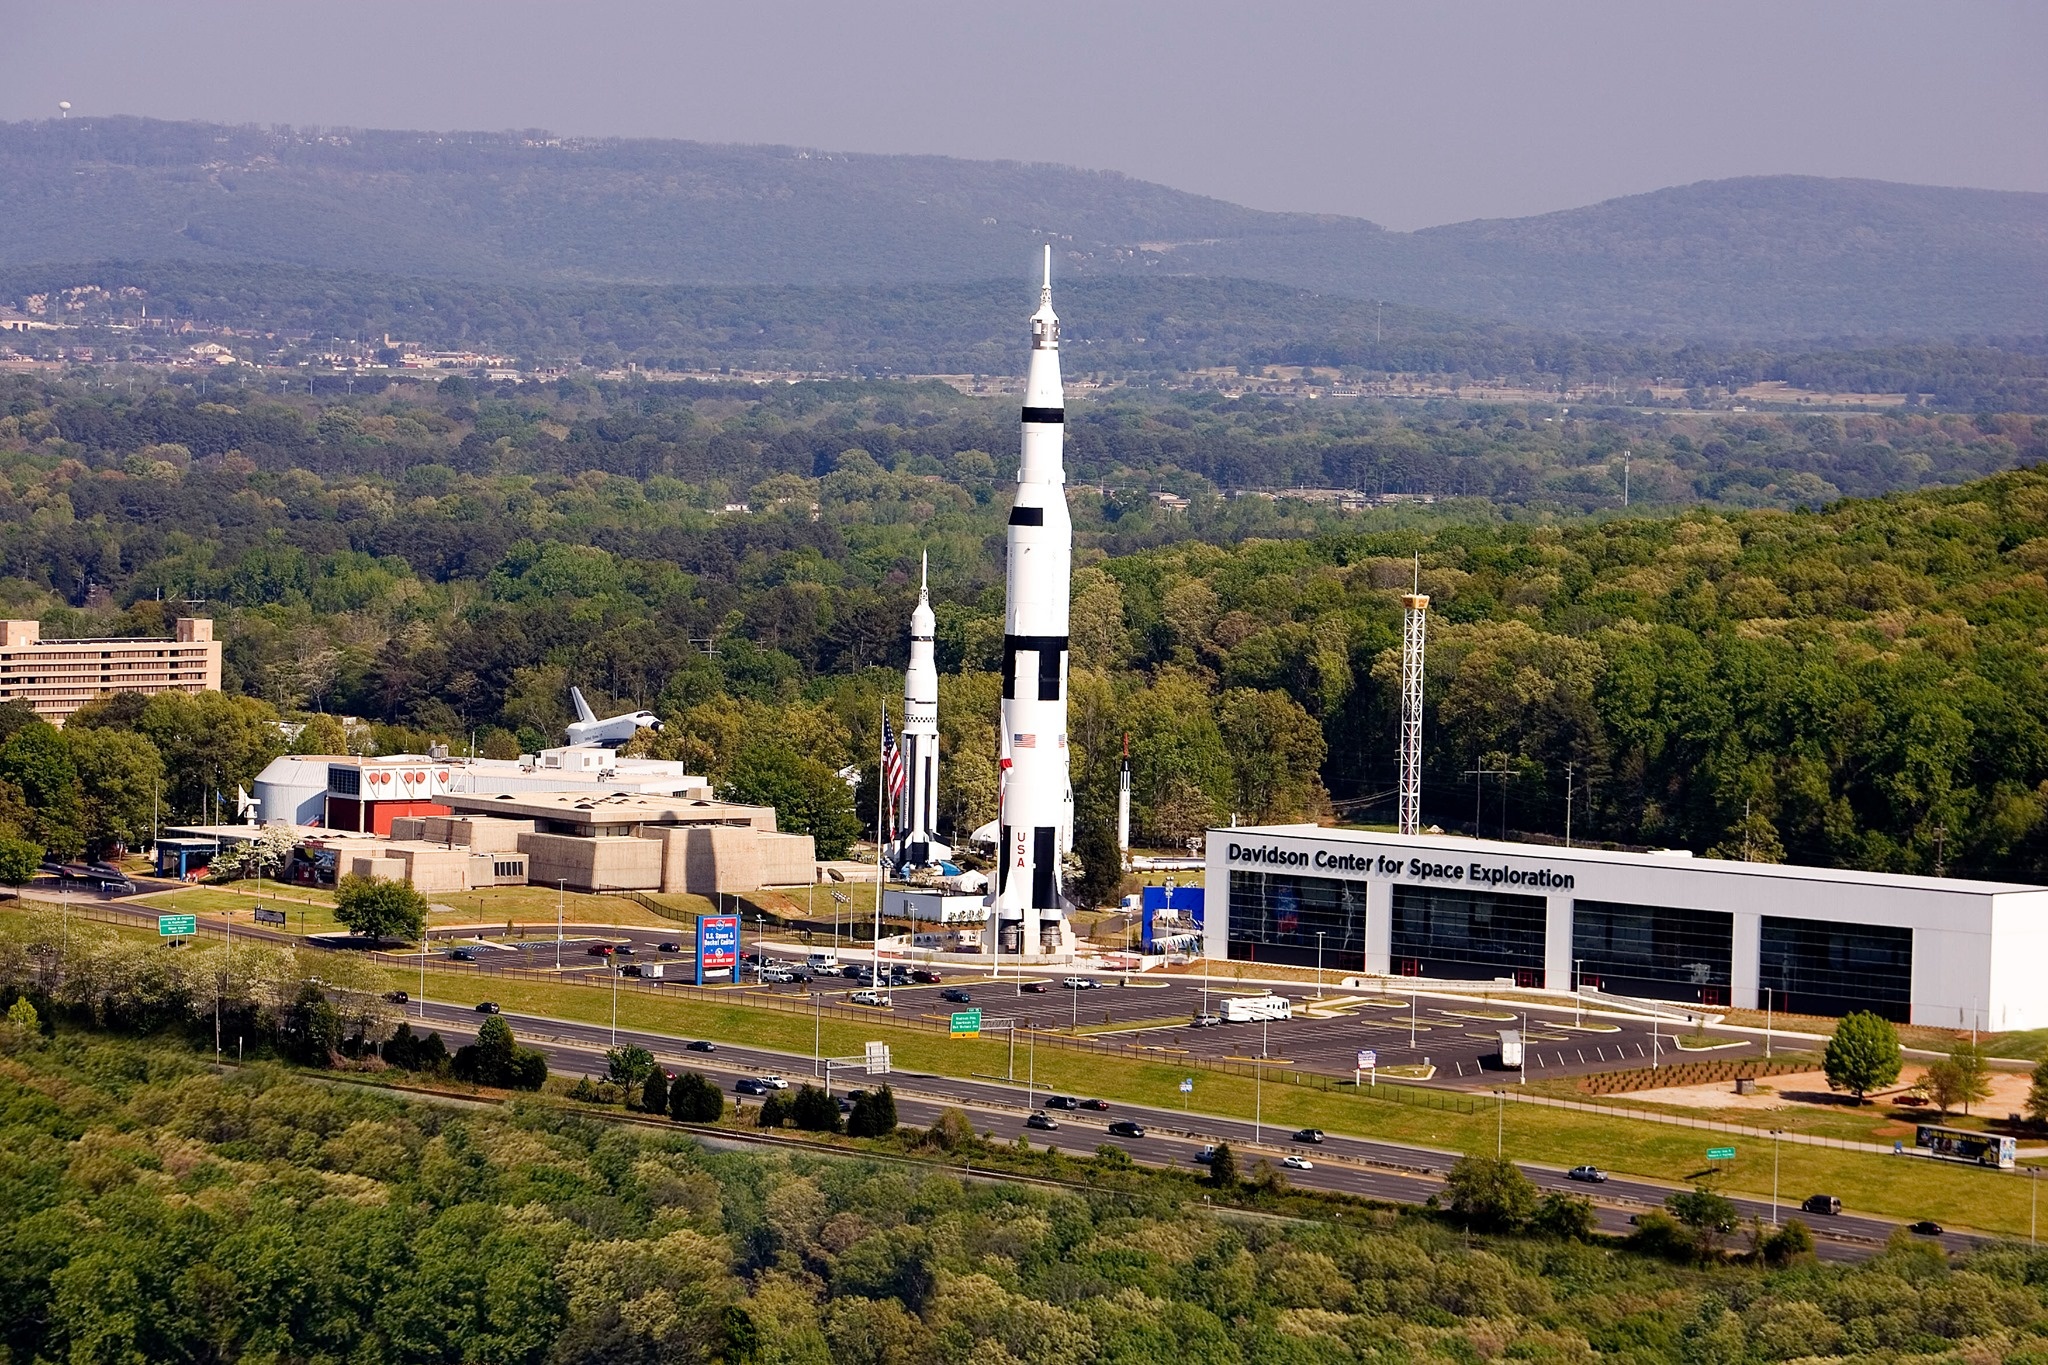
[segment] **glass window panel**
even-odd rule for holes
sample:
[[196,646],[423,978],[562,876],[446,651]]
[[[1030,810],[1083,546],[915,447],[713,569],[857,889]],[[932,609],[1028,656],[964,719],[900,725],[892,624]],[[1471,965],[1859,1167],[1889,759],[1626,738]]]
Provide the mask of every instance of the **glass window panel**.
[[1319,930],[1323,967],[1334,970],[1363,971],[1367,884],[1359,881],[1267,872],[1233,871],[1230,875],[1229,955],[1232,959],[1317,966]]
[[1579,980],[1614,994],[1725,1005],[1732,967],[1732,915],[1727,912],[1580,900],[1574,907],[1573,956]]
[[1459,979],[1488,979],[1511,975],[1539,983],[1544,964],[1547,902],[1545,897],[1456,889],[1396,885],[1393,892],[1392,955],[1396,972]]
[[1870,1010],[1896,1022],[1906,1022],[1910,1015],[1912,951],[1911,929],[1765,916],[1762,920],[1759,987],[1772,990],[1771,1005],[1786,1012],[1837,1016],[1860,1010]]

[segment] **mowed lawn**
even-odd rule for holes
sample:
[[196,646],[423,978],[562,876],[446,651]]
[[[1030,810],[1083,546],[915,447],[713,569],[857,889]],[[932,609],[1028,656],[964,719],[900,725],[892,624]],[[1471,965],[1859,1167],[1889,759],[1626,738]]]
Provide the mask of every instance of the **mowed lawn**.
[[[1450,1152],[1493,1154],[1498,1126],[1507,1156],[1561,1167],[1589,1161],[1620,1173],[1685,1184],[1704,1175],[1706,1148],[1733,1143],[1739,1154],[1716,1179],[1721,1189],[1766,1198],[1773,1192],[1771,1144],[1685,1128],[1476,1098],[1471,1115],[1294,1085],[1281,1073],[1267,1078],[1258,1097],[1253,1078],[1212,1073],[1183,1062],[1150,1062],[1082,1053],[1049,1044],[1035,1049],[1035,1079],[1045,1090],[1178,1108],[1181,1077],[1195,1077],[1194,1109],[1249,1120],[1257,1107],[1278,1138],[1299,1126],[1420,1144]],[[2019,1236],[2028,1232],[2028,1191],[2022,1177],[1954,1164],[1783,1143],[1779,1152],[1778,1190],[1788,1208],[1811,1193],[1834,1193],[1851,1209],[1909,1220],[1931,1217],[1952,1225]],[[814,1020],[801,1014],[622,990],[616,999],[621,1026],[798,1052],[812,1049]],[[899,1069],[963,1076],[1006,1074],[1010,1052],[1006,1038],[960,1039],[893,1026],[879,1016],[873,1024],[828,1018],[821,1023],[824,1055],[857,1055],[866,1040],[889,1041]],[[612,994],[605,986],[514,981],[431,969],[426,989],[432,999],[468,1005],[490,998],[508,1010],[602,1024],[611,1019]],[[394,970],[393,983],[417,990],[417,975]],[[1020,1039],[1015,1074],[1025,1075],[1027,1052]]]

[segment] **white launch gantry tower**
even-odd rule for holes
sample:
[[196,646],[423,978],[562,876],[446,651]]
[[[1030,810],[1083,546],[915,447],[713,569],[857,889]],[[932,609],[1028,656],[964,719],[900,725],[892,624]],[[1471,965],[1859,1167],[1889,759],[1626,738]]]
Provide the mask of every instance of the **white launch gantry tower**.
[[1428,596],[1419,592],[1419,563],[1415,590],[1403,596],[1404,630],[1401,682],[1401,712],[1399,726],[1399,756],[1398,817],[1400,832],[1406,836],[1420,833],[1423,691]]

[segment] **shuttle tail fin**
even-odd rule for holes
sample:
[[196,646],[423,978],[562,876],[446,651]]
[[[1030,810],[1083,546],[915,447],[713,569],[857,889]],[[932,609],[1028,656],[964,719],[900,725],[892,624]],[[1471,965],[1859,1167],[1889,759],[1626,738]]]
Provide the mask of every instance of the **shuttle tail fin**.
[[594,722],[597,718],[578,687],[571,687],[571,699],[578,721],[586,724]]

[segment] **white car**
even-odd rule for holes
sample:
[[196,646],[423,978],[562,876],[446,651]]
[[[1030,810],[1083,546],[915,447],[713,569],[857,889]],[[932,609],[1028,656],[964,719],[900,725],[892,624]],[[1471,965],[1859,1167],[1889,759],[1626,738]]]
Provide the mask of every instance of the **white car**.
[[850,997],[851,1004],[874,1007],[890,1007],[891,999],[888,994],[867,990],[853,993]]
[[1063,986],[1072,990],[1086,990],[1095,988],[1098,983],[1090,978],[1079,976],[1069,976],[1062,981]]
[[766,1074],[756,1078],[760,1083],[772,1089],[779,1090],[786,1090],[790,1087],[788,1081],[779,1074]]
[[1306,1171],[1315,1169],[1311,1160],[1298,1155],[1290,1154],[1283,1158],[1282,1165],[1287,1168]]

